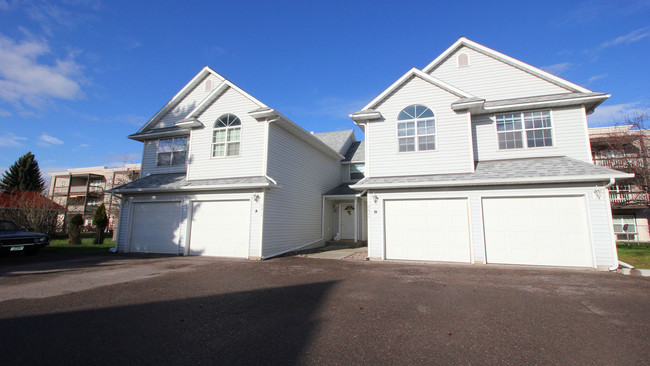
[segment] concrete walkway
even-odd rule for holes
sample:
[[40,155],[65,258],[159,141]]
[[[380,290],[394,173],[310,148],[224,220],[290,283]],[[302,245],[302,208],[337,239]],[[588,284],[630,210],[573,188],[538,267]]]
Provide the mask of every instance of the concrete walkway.
[[305,254],[301,255],[309,258],[330,259],[343,259],[351,255],[358,253],[362,253],[367,254],[367,247],[361,247],[359,248],[348,248],[332,249],[325,251],[315,253]]

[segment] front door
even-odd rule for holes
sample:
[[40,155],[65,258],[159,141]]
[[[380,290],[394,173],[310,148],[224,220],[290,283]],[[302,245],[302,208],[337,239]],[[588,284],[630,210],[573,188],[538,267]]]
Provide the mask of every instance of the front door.
[[347,239],[351,240],[355,239],[355,208],[353,203],[340,203],[339,206],[339,231],[341,239]]

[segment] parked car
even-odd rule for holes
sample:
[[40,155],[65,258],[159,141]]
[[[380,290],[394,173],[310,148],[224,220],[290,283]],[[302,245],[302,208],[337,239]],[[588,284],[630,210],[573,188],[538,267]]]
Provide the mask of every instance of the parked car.
[[13,221],[5,220],[0,220],[0,252],[22,252],[26,255],[35,255],[43,247],[49,245],[50,241],[47,235],[40,233],[25,232],[18,227]]

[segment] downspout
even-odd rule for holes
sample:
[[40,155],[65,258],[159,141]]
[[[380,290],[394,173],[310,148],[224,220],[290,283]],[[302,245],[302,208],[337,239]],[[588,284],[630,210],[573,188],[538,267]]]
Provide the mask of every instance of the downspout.
[[[613,241],[613,247],[614,253],[616,253],[617,260],[616,264],[608,268],[609,271],[615,271],[619,268],[620,264],[618,260],[618,256],[616,252],[617,248],[616,247],[616,239],[612,237]],[[605,185],[602,189],[605,193],[607,195],[606,198],[609,202],[610,198],[609,193],[609,189],[615,182],[615,178],[610,178],[609,183]],[[610,204],[610,216],[609,214],[610,220],[610,229],[613,229],[613,222],[611,222],[611,201]]]

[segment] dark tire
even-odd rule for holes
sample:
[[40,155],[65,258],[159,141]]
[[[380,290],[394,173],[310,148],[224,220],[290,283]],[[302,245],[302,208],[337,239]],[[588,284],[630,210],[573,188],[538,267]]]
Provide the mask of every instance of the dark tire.
[[28,248],[24,249],[24,255],[30,256],[34,256],[35,255],[39,252],[40,248]]

